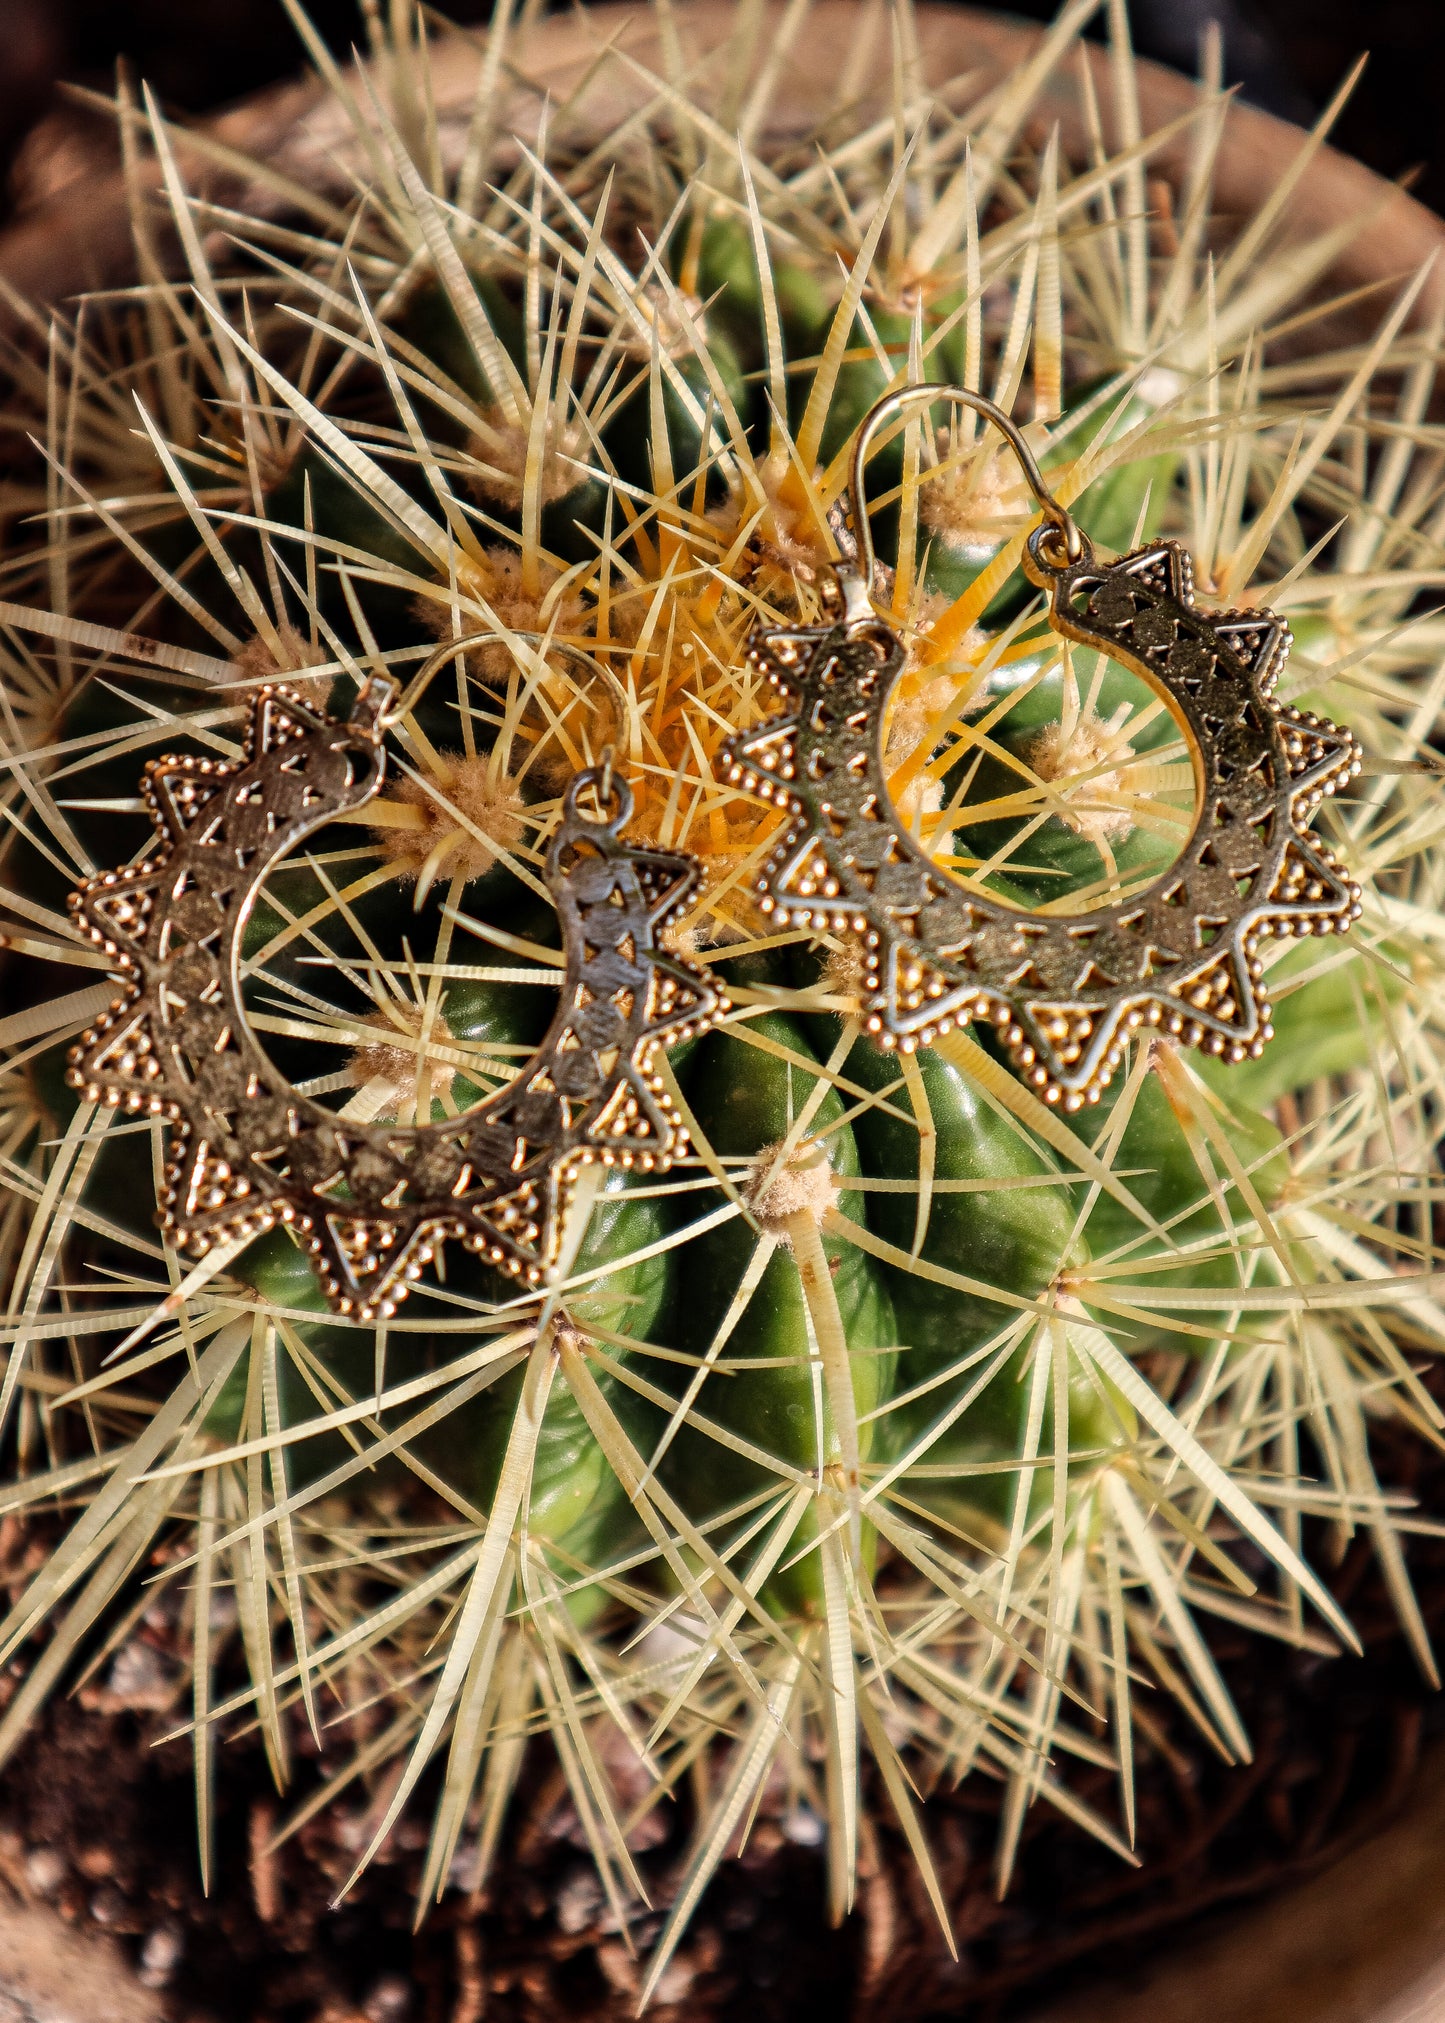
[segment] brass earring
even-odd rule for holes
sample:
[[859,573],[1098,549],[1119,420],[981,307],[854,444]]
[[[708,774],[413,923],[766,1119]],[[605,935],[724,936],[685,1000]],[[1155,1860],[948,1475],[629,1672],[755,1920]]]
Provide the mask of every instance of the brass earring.
[[[1360,915],[1360,890],[1308,823],[1321,801],[1359,771],[1361,750],[1349,730],[1275,700],[1273,690],[1292,641],[1286,625],[1269,611],[1206,613],[1195,606],[1189,558],[1179,543],[1163,539],[1107,564],[1046,485],[1029,446],[1008,416],[985,398],[960,387],[913,386],[885,397],[864,420],[851,458],[851,538],[836,568],[842,611],[831,624],[757,630],[750,657],[788,701],[787,713],[729,741],[729,780],[782,807],[788,818],[758,883],[759,901],[778,927],[810,927],[858,938],[863,952],[863,1021],[880,1045],[909,1050],[973,1019],[993,1020],[1020,1074],[1046,1100],[1073,1111],[1109,1084],[1130,1030],[1152,1027],[1234,1061],[1258,1054],[1273,1032],[1257,944],[1263,936],[1342,932]],[[1170,868],[1134,898],[1076,918],[1033,915],[961,885],[914,842],[889,799],[882,758],[885,709],[905,659],[896,630],[872,608],[874,560],[862,471],[876,431],[911,405],[947,400],[970,406],[1003,433],[1044,516],[1025,542],[1024,572],[1047,596],[1050,627],[1134,670],[1167,705],[1182,730],[1195,771],[1196,817],[1187,845]]]
[[[76,918],[121,972],[122,996],[71,1052],[70,1081],[87,1099],[166,1119],[170,1137],[158,1219],[192,1255],[287,1224],[308,1253],[333,1310],[365,1322],[390,1316],[444,1239],[454,1238],[530,1286],[549,1282],[576,1174],[584,1164],[664,1170],[687,1143],[652,1060],[655,1052],[713,1023],[728,1003],[703,971],[658,946],[658,933],[692,893],[700,874],[692,858],[628,842],[633,795],[607,761],[572,778],[545,862],[545,878],[562,923],[564,971],[560,1002],[546,1037],[512,1083],[457,1119],[411,1127],[351,1123],[292,1089],[264,1053],[249,1026],[240,991],[241,935],[266,875],[288,851],[337,815],[368,803],[385,776],[384,731],[394,712],[395,686],[374,680],[363,687],[347,720],[334,719],[279,683],[257,692],[241,761],[165,756],[148,765],[143,788],[161,847],[142,864],[87,881],[70,899]],[[600,802],[595,819],[581,805],[589,787]]]

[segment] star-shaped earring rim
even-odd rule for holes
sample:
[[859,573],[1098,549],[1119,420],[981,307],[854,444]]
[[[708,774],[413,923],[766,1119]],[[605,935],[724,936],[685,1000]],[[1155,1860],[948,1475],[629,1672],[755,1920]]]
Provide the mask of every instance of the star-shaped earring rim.
[[1136,671],[1164,701],[1181,727],[1196,770],[1195,826],[1179,858],[1142,893],[1078,917],[1030,914],[961,885],[919,848],[890,802],[882,758],[886,707],[905,657],[891,628],[852,605],[839,624],[758,630],[750,656],[792,707],[727,744],[728,779],[781,806],[789,817],[757,883],[760,902],[776,924],[845,933],[862,941],[864,1022],[881,1045],[909,1050],[975,1018],[994,1021],[1019,1073],[1046,1100],[1071,1110],[1097,1098],[1116,1070],[1129,1032],[1150,1027],[1235,1061],[1259,1053],[1273,1032],[1257,943],[1266,935],[1342,932],[1360,915],[1360,890],[1308,824],[1320,802],[1360,770],[1361,750],[1349,730],[1277,701],[1273,690],[1291,642],[1287,627],[1268,610],[1207,613],[1196,607],[1187,552],[1163,540],[1105,564],[1080,539],[1074,556],[1061,552],[1056,528],[1045,524],[1029,540],[1025,569],[1048,594],[1051,626]]
[[89,1100],[167,1119],[169,1142],[158,1219],[194,1255],[286,1224],[308,1254],[332,1309],[362,1322],[389,1317],[442,1242],[453,1237],[530,1286],[551,1279],[577,1172],[587,1164],[662,1171],[683,1151],[687,1137],[652,1062],[656,1051],[706,1028],[727,1010],[726,1000],[704,971],[659,946],[659,933],[685,903],[700,875],[691,857],[629,843],[622,833],[633,811],[630,791],[614,780],[617,813],[595,821],[580,810],[581,791],[605,785],[591,769],[571,781],[544,868],[562,925],[565,977],[550,1030],[512,1083],[458,1118],[413,1127],[354,1123],[298,1093],[274,1067],[251,1030],[241,996],[241,938],[267,873],[308,835],[374,796],[386,770],[381,734],[390,685],[370,684],[343,723],[280,683],[257,691],[240,761],[165,756],[148,765],[143,786],[160,848],[141,864],[88,881],[70,899],[76,918],[121,973],[122,995],[71,1052],[70,1082]]

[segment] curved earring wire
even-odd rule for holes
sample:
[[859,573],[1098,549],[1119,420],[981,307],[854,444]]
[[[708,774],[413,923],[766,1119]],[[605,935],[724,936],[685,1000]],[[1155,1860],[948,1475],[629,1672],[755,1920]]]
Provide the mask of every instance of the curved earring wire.
[[[632,844],[621,835],[634,805],[626,783],[589,767],[571,780],[544,870],[561,921],[565,969],[559,1004],[546,1036],[513,1082],[458,1118],[408,1127],[350,1122],[293,1089],[257,1043],[241,997],[242,933],[268,872],[305,837],[373,798],[386,773],[381,733],[396,713],[396,684],[365,682],[347,721],[329,716],[282,683],[257,691],[241,760],[167,756],[150,762],[142,784],[160,847],[144,863],[90,880],[70,897],[76,918],[121,974],[122,995],[71,1051],[69,1080],[88,1100],[166,1119],[170,1132],[158,1219],[194,1255],[285,1223],[308,1253],[332,1309],[362,1322],[389,1316],[442,1242],[453,1237],[530,1286],[551,1280],[577,1172],[584,1164],[664,1170],[687,1142],[653,1062],[656,1051],[707,1027],[728,1003],[701,969],[658,946],[658,934],[695,889],[700,869],[689,856]],[[581,811],[586,787],[609,788],[596,820]]]
[[428,655],[384,714],[384,728],[413,708],[438,670],[448,660],[472,645],[500,643],[506,645],[517,639],[564,656],[585,667],[611,689],[618,712],[619,731],[626,728],[629,698],[616,674],[601,661],[571,642],[558,640],[549,634],[532,630],[499,631],[495,628],[479,628],[441,643]]
[[[1258,1054],[1273,1032],[1257,944],[1265,936],[1345,931],[1360,912],[1360,891],[1308,824],[1320,802],[1359,771],[1361,750],[1350,732],[1273,698],[1290,639],[1287,627],[1267,610],[1207,613],[1195,607],[1189,558],[1176,541],[1158,540],[1111,563],[1099,563],[1082,531],[1048,490],[1016,426],[991,403],[963,388],[926,386],[891,393],[864,418],[853,453],[851,489],[857,556],[838,565],[844,614],[832,625],[758,628],[750,643],[750,659],[786,699],[788,709],[724,748],[729,780],[780,806],[788,817],[756,886],[760,903],[776,924],[847,934],[863,944],[863,1023],[880,1045],[909,1050],[975,1018],[995,1023],[1018,1071],[1046,1100],[1073,1111],[1109,1084],[1130,1031],[1149,1026],[1233,1060]],[[1103,652],[1141,676],[1180,724],[1194,764],[1198,804],[1190,837],[1173,864],[1140,893],[1080,917],[1032,914],[963,885],[922,850],[892,807],[883,760],[886,707],[906,659],[896,631],[871,608],[873,552],[862,479],[866,452],[879,427],[909,404],[960,400],[1002,428],[1044,515],[1024,544],[1024,573],[1048,594],[1048,621],[1057,633]]]
[[868,513],[864,475],[868,453],[879,430],[910,407],[948,400],[976,411],[1005,437],[1019,464],[1032,495],[1063,545],[1063,561],[1078,561],[1086,544],[1080,527],[1047,487],[1030,445],[1010,416],[985,396],[960,386],[927,384],[898,389],[879,400],[861,422],[850,459],[849,494],[857,561],[838,570],[841,578],[856,572],[870,592],[876,571],[876,558]]

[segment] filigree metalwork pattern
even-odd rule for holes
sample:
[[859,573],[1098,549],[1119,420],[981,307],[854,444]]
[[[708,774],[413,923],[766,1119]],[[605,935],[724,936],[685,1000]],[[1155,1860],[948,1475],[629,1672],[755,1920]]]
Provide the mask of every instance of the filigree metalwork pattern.
[[962,885],[921,850],[891,805],[882,760],[885,712],[905,656],[892,629],[854,607],[832,626],[760,629],[750,645],[754,662],[789,700],[788,712],[729,742],[730,779],[782,807],[789,816],[757,885],[776,926],[808,926],[862,938],[864,1022],[880,1044],[911,1049],[968,1020],[993,1019],[1019,1072],[1047,1100],[1073,1110],[1109,1083],[1130,1030],[1149,1025],[1234,1060],[1258,1053],[1272,1032],[1257,945],[1262,936],[1343,931],[1360,913],[1359,889],[1307,823],[1323,799],[1359,770],[1360,749],[1348,730],[1277,701],[1272,693],[1291,641],[1286,625],[1265,610],[1211,614],[1196,608],[1187,553],[1163,540],[1106,565],[1083,544],[1071,560],[1048,525],[1030,538],[1025,569],[1048,594],[1052,627],[1134,669],[1168,705],[1190,750],[1196,782],[1196,820],[1180,857],[1143,892],[1080,917],[1028,913]]
[[121,972],[124,994],[72,1051],[70,1079],[89,1099],[168,1119],[170,1128],[159,1220],[193,1254],[286,1223],[308,1253],[332,1308],[362,1321],[389,1316],[443,1239],[454,1238],[532,1286],[549,1280],[576,1171],[585,1164],[664,1169],[685,1145],[685,1134],[651,1062],[655,1051],[712,1023],[727,1003],[701,970],[658,947],[657,932],[685,901],[699,875],[690,857],[629,844],[621,834],[633,802],[620,781],[616,816],[592,821],[578,805],[592,772],[574,779],[546,859],[546,878],[561,920],[565,971],[558,1009],[543,1042],[513,1082],[459,1118],[413,1126],[353,1123],[299,1094],[277,1071],[252,1034],[241,998],[242,930],[269,869],[312,832],[373,797],[385,773],[379,716],[390,690],[364,690],[349,721],[331,719],[282,684],[258,691],[242,761],[165,756],[148,766],[143,787],[161,847],[141,865],[92,879],[71,898],[76,916]]

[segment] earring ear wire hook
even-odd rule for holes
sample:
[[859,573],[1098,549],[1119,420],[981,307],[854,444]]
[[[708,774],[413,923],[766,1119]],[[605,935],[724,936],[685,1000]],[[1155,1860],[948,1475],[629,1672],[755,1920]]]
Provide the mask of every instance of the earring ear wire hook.
[[[841,556],[834,566],[844,612],[815,625],[758,625],[749,644],[752,663],[786,700],[784,710],[726,744],[727,780],[782,809],[786,817],[754,889],[774,928],[851,936],[860,950],[862,1024],[882,1046],[912,1050],[980,1018],[994,1022],[1019,1074],[1046,1101],[1069,1111],[1096,1100],[1115,1074],[1131,1034],[1152,1028],[1234,1062],[1258,1055],[1273,1033],[1259,943],[1265,936],[1344,932],[1360,913],[1360,889],[1309,822],[1321,802],[1358,772],[1362,753],[1351,732],[1276,698],[1274,686],[1291,642],[1286,625],[1262,607],[1215,613],[1196,606],[1188,554],[1176,541],[1155,538],[1131,553],[1101,563],[1083,532],[1045,484],[1029,444],[995,404],[963,387],[903,387],[876,404],[860,425],[850,472],[851,530],[839,505],[829,517]],[[876,569],[864,484],[865,459],[878,430],[913,405],[947,399],[991,420],[1009,444],[1044,515],[1023,542],[1022,572],[1045,593],[1050,630],[1103,654],[1141,679],[1177,720],[1196,776],[1196,810],[1189,836],[1166,870],[1077,916],[1034,911],[958,878],[931,858],[892,805],[885,754],[888,705],[907,658],[892,619],[871,609]]]
[[[841,551],[836,570],[844,599],[846,623],[872,619],[871,600],[877,565],[866,497],[865,464],[878,430],[912,407],[946,401],[968,407],[992,424],[1006,440],[1045,519],[1057,538],[1053,545],[1058,568],[1079,562],[1087,541],[1076,521],[1049,490],[1030,445],[1010,416],[987,397],[959,385],[927,385],[904,387],[881,398],[865,416],[859,428],[850,461],[848,512],[851,528],[831,522]],[[1052,560],[1046,548],[1040,558],[1047,564]]]
[[590,670],[610,689],[618,713],[617,724],[619,735],[626,730],[629,703],[626,691],[614,671],[582,648],[542,632],[526,630],[502,631],[495,628],[478,628],[440,643],[426,658],[402,690],[382,710],[378,720],[381,729],[388,728],[414,707],[441,665],[470,646],[523,640],[535,647],[558,653]]

